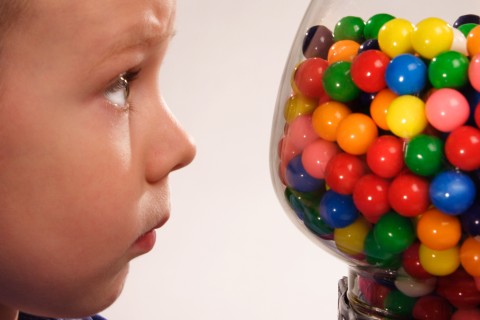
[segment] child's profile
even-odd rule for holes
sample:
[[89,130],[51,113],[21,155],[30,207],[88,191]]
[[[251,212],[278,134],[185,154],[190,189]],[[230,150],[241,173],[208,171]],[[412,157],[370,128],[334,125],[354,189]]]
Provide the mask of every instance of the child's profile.
[[122,289],[130,260],[151,250],[155,242],[155,230],[165,223],[170,214],[168,183],[169,173],[188,164],[194,157],[195,149],[189,137],[174,119],[162,98],[159,82],[159,70],[174,29],[175,0],[93,0],[71,1],[43,0],[0,0],[0,316],[2,320],[27,319],[27,314],[51,318],[81,318],[98,313],[115,301]]

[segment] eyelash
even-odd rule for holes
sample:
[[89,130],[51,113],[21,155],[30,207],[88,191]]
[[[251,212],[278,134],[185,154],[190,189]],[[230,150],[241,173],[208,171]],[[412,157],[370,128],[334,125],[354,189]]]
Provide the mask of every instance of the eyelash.
[[[141,70],[131,70],[121,74],[115,80],[105,91],[104,95],[107,100],[110,104],[116,108],[121,111],[132,111],[132,105],[130,101],[128,101],[130,93],[130,87],[132,83],[136,80]],[[123,97],[122,97],[125,101],[121,104],[116,101],[112,101],[111,99],[115,100],[119,98],[118,96],[115,97],[114,95],[119,93],[117,92],[124,89]]]

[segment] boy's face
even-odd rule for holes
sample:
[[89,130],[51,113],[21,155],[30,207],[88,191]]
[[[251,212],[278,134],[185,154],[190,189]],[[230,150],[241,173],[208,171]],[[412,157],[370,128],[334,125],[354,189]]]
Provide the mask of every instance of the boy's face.
[[[169,217],[169,197],[167,177],[169,172],[188,164],[194,156],[194,147],[167,109],[158,88],[158,71],[173,31],[175,0],[91,0],[73,1],[38,0],[29,2],[28,18],[14,26],[6,39],[1,58],[0,81],[0,304],[42,315],[75,317],[97,312],[112,303],[121,291],[130,259],[151,250],[155,236],[149,231],[162,225]],[[137,73],[133,81],[131,73]]]

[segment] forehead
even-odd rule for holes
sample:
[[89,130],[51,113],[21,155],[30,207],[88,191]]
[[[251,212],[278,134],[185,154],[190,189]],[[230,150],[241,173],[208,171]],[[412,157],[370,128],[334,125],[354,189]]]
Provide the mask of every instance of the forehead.
[[71,1],[45,0],[30,1],[30,18],[26,21],[27,29],[37,35],[37,39],[44,41],[50,40],[54,43],[69,43],[83,45],[88,42],[92,49],[99,48],[106,45],[110,39],[122,39],[129,35],[134,38],[149,37],[163,33],[171,32],[175,11],[175,0],[93,0]]

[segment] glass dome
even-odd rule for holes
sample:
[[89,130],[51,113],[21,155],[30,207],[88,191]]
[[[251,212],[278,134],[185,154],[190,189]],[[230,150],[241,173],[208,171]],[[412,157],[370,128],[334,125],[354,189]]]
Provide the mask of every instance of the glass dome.
[[312,0],[301,23],[284,70],[273,120],[270,156],[273,184],[279,199],[292,222],[309,238],[350,266],[347,299],[353,315],[341,315],[346,319],[474,319],[472,313],[480,317],[480,34],[480,1],[455,1],[372,0],[367,2],[351,0]]

